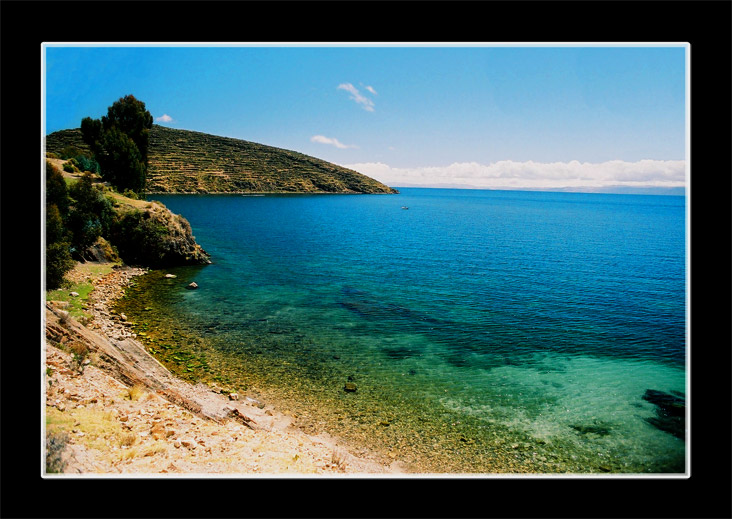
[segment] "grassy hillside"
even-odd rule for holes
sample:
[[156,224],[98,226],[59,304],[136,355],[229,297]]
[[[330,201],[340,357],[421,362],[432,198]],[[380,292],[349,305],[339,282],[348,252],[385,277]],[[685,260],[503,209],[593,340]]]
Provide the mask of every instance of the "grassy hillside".
[[[150,132],[148,183],[147,191],[151,193],[393,193],[397,191],[358,172],[304,154],[238,139],[216,136],[194,131],[173,129],[154,124]],[[58,153],[67,146],[88,150],[82,139],[79,128],[54,132],[46,137],[46,151]]]

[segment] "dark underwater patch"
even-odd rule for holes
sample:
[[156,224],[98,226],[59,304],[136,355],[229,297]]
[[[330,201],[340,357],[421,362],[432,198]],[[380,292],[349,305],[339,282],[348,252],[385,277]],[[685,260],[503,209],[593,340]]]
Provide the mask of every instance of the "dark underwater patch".
[[675,392],[672,394],[656,390],[648,389],[643,396],[643,399],[655,405],[655,412],[656,416],[644,419],[651,425],[680,439],[685,440],[685,399],[681,393]]
[[571,425],[570,427],[582,435],[586,435],[591,434],[596,435],[601,437],[608,436],[611,432],[611,428],[607,424],[601,423],[593,423],[595,424],[584,425],[586,424]]

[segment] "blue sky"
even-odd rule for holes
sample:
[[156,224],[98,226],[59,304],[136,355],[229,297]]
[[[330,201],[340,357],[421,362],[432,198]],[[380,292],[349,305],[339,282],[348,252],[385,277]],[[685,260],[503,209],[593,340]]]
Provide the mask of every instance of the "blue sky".
[[44,48],[45,133],[79,126],[82,117],[101,117],[116,99],[131,93],[144,102],[158,124],[248,140],[297,151],[353,168],[391,185],[455,185],[468,187],[597,189],[612,186],[637,187],[682,187],[686,179],[686,47],[678,43],[662,46],[547,46],[445,45],[251,46],[102,46],[51,44]]

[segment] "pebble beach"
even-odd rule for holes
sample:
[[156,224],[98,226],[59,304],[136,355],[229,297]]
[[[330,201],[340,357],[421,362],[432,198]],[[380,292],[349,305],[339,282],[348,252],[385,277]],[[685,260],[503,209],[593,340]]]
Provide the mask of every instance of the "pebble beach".
[[[115,267],[107,274],[89,279],[94,286],[85,308],[94,317],[83,326],[68,316],[64,303],[47,301],[44,379],[46,436],[53,439],[48,451],[62,470],[45,476],[86,475],[236,475],[244,477],[262,475],[339,477],[357,474],[398,475],[404,473],[397,459],[385,464],[360,453],[354,456],[345,445],[324,433],[313,435],[294,427],[292,418],[263,402],[237,395],[225,394],[202,384],[194,385],[176,378],[146,352],[126,323],[126,316],[109,311],[113,302],[122,295],[132,279],[146,273],[145,268]],[[132,386],[130,376],[120,376],[104,362],[109,344],[121,350],[130,368],[142,368],[145,374]],[[89,271],[80,264],[67,277],[73,282],[83,282]],[[83,362],[70,352],[80,340],[90,345]]]

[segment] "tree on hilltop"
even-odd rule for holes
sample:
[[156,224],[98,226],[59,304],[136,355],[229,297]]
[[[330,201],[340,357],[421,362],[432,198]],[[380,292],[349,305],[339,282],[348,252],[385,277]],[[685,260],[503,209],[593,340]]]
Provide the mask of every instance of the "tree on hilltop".
[[89,145],[101,169],[102,178],[121,191],[129,189],[138,193],[144,191],[146,180],[148,157],[149,132],[153,122],[152,114],[146,110],[144,102],[138,100],[132,95],[127,95],[109,106],[107,116],[102,116],[101,120],[88,117],[81,120],[81,129],[84,142]]

